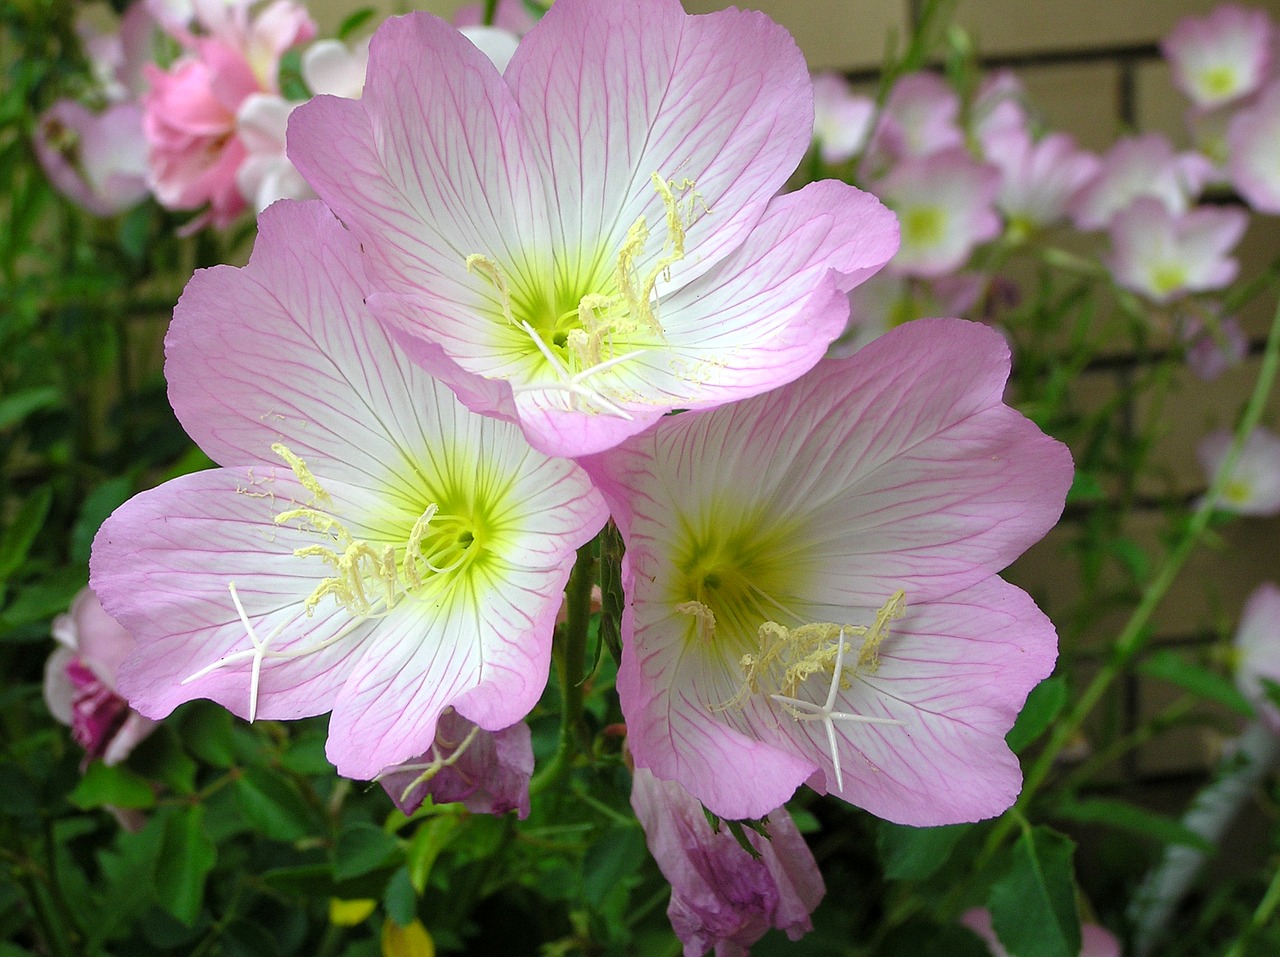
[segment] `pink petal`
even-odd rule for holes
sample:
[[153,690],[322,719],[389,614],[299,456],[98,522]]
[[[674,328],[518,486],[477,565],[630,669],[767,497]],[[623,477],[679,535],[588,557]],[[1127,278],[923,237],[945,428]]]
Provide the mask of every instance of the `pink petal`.
[[677,286],[700,274],[738,245],[802,158],[809,143],[813,122],[812,89],[803,57],[786,31],[760,13],[729,10],[687,17],[676,0],[597,3],[590,0],[561,0],[524,38],[505,75],[522,109],[541,181],[546,184],[548,208],[558,211],[557,248],[568,250],[618,249],[635,220],[644,213],[654,233],[654,248],[665,238],[664,211],[649,179],[654,172],[669,180],[692,179],[706,206],[715,211],[689,230],[685,259],[671,269]]

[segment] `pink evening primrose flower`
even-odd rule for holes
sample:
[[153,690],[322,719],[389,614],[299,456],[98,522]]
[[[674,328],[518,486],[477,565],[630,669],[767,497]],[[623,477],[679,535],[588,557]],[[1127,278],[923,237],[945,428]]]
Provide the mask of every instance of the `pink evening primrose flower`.
[[1186,348],[1185,356],[1188,367],[1196,377],[1205,382],[1214,381],[1243,361],[1248,352],[1248,339],[1238,320],[1233,316],[1213,316],[1208,323],[1196,316],[1183,316],[1178,328],[1178,333]]
[[843,358],[895,326],[924,317],[939,316],[963,316],[976,306],[993,281],[986,276],[975,272],[946,275],[932,281],[916,280],[881,272],[850,293],[850,319],[844,333],[829,347],[827,358]]
[[[1085,923],[1081,927],[1082,944],[1079,957],[1121,957],[1121,950],[1119,940],[1101,925]],[[992,919],[989,909],[978,907],[966,911],[961,918],[961,923],[980,937],[987,945],[993,957],[1011,957],[1001,944],[992,924]]]
[[1265,689],[1262,679],[1280,683],[1280,590],[1274,583],[1266,582],[1259,586],[1249,597],[1243,609],[1235,639],[1237,662],[1235,673],[1237,686],[1273,730],[1280,734],[1280,713]]
[[1009,370],[1009,350],[996,331],[959,320],[922,319],[889,331],[847,359],[827,361],[793,384],[729,407],[671,417],[616,449],[582,460],[609,504],[627,545],[622,571],[627,597],[618,688],[635,764],[680,785],[727,820],[759,817],[785,802],[802,782],[894,821],[919,826],[978,820],[1003,812],[1020,790],[1021,769],[1003,740],[1030,689],[1051,670],[1056,654],[1055,630],[1026,594],[995,574],[1052,527],[1062,508],[1073,470],[1067,450],[1001,401]]
[[964,135],[958,124],[960,105],[959,97],[941,76],[934,73],[921,72],[905,75],[896,82],[886,101],[868,150],[872,154],[871,165],[892,164],[905,157],[923,157],[942,151],[964,147]]
[[998,236],[1001,226],[993,205],[1000,186],[1000,173],[995,167],[977,162],[964,149],[952,149],[922,157],[909,157],[898,162],[887,176],[873,184],[873,189],[898,216],[901,230],[901,246],[887,269],[894,274],[933,278],[960,269],[978,245]]
[[1016,133],[1030,135],[1030,118],[1025,104],[1026,94],[1020,79],[1011,70],[997,70],[984,79],[975,96],[970,111],[971,128],[974,138],[984,146],[984,151],[989,152],[985,145],[990,139]]
[[1025,232],[1053,224],[1064,218],[1071,198],[1096,175],[1101,161],[1094,154],[1078,149],[1073,138],[1064,133],[1054,133],[1034,142],[1025,130],[989,135],[984,144],[986,159],[1001,171],[1001,183],[995,204],[1015,229]]
[[144,92],[146,86],[143,74],[144,66],[153,60],[158,26],[143,0],[135,0],[122,15],[116,29],[106,33],[100,32],[91,25],[87,16],[88,8],[82,8],[77,18],[76,29],[100,91],[111,104],[134,100]]
[[1280,215],[1280,78],[1268,85],[1257,101],[1249,109],[1243,110],[1232,119],[1228,128],[1228,165],[1232,181],[1239,192],[1252,207],[1262,212]]
[[293,114],[288,155],[363,246],[374,289],[368,305],[420,364],[447,381],[475,411],[519,422],[533,446],[551,454],[578,455],[612,446],[673,410],[710,407],[774,388],[809,369],[846,324],[848,290],[882,266],[897,246],[896,222],[873,197],[829,180],[786,195],[776,195],[810,145],[813,89],[802,57],[787,33],[760,13],[731,10],[689,17],[675,0],[559,0],[523,39],[504,74],[451,26],[424,13],[391,19],[374,35],[364,96],[359,102],[319,96]]
[[1115,216],[1110,227],[1111,251],[1104,259],[1117,285],[1141,294],[1158,303],[1165,303],[1189,293],[1222,288],[1230,283],[1238,271],[1238,263],[1228,255],[1240,240],[1248,223],[1247,214],[1238,208],[1199,207],[1183,213],[1173,213],[1157,199],[1143,195]]
[[195,23],[207,32],[197,36],[183,29],[178,34],[189,50],[166,71],[152,65],[146,70],[151,89],[144,98],[144,129],[150,148],[151,187],[161,205],[173,210],[194,210],[209,205],[208,213],[185,228],[192,231],[207,221],[220,228],[228,226],[246,206],[237,176],[248,154],[244,143],[237,134],[237,114],[252,94],[277,94],[277,72],[281,56],[291,47],[311,39],[316,29],[303,8],[288,0],[276,0],[250,19],[246,4],[228,4],[221,0],[204,0],[196,5]]
[[332,710],[327,754],[344,776],[366,779],[428,751],[446,706],[488,731],[506,728],[528,714],[546,682],[553,624],[576,549],[602,527],[607,510],[578,466],[532,451],[514,426],[467,412],[447,388],[404,359],[362,304],[367,287],[357,242],[321,204],[284,201],[263,213],[254,254],[244,269],[221,266],[195,274],[178,305],[166,342],[170,400],[188,433],[221,468],[184,476],[126,502],[104,523],[94,543],[90,577],[105,606],[136,638],[139,650],[120,667],[119,690],[144,714],[158,718],[189,698],[209,697],[250,720],[298,718]]
[[135,649],[135,643],[130,634],[105,612],[92,590],[85,588],[76,595],[68,612],[53,619],[52,632],[60,646],[49,658],[45,670],[44,697],[52,717],[71,728],[74,739],[85,751],[84,766],[98,757],[108,766],[124,760],[138,744],[156,728],[157,724],[134,711],[116,691],[117,673],[122,661]]
[[771,928],[782,929],[793,942],[812,929],[810,915],[826,892],[816,861],[785,808],[778,808],[768,814],[768,839],[747,828],[743,834],[760,856],[752,858],[725,826],[714,832],[699,801],[676,782],[660,780],[645,768],[635,768],[630,802],[643,828],[649,849],[672,888],[667,914],[683,947],[684,957],[699,957],[714,947],[716,957],[746,957],[751,946]]
[[875,102],[869,97],[855,94],[847,81],[837,73],[827,72],[813,76],[814,107],[814,138],[822,161],[831,165],[844,163],[855,157],[866,144],[875,110]]
[[1161,43],[1162,52],[1170,67],[1174,84],[1199,107],[1216,107],[1240,99],[1256,91],[1267,78],[1271,65],[1273,24],[1265,11],[1226,4],[1216,8],[1206,17],[1185,17]]
[[[1222,510],[1249,516],[1269,516],[1280,514],[1280,437],[1264,428],[1257,428],[1248,436],[1218,505]],[[1197,456],[1206,475],[1210,478],[1215,475],[1225,459],[1233,440],[1233,435],[1225,430],[1217,430],[1205,436],[1197,446]]]
[[473,813],[502,814],[514,809],[523,820],[530,812],[529,786],[534,767],[531,733],[528,725],[521,721],[498,731],[487,731],[448,708],[441,716],[430,748],[421,756],[388,769],[379,779],[398,809],[410,815],[430,796],[436,804],[460,802]]
[[57,102],[41,116],[33,138],[33,147],[37,158],[49,179],[59,192],[95,216],[111,216],[137,205],[147,196],[147,144],[143,134],[143,113],[137,104],[126,102],[108,106],[102,113],[95,113],[73,100],[65,99]]
[[1106,229],[1116,214],[1141,195],[1158,198],[1171,212],[1184,212],[1216,174],[1213,162],[1199,154],[1177,154],[1168,140],[1158,133],[1119,139],[1102,158],[1095,177],[1073,197],[1070,212],[1077,226],[1083,230]]

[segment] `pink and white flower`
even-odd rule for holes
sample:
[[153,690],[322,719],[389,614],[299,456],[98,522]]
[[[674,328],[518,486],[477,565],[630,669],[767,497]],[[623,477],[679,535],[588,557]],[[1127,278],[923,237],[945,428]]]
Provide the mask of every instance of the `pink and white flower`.
[[1170,67],[1174,84],[1199,107],[1211,108],[1238,100],[1256,91],[1267,78],[1271,66],[1273,26],[1269,16],[1263,10],[1246,8],[1233,4],[1225,4],[1213,10],[1207,17],[1185,17],[1161,43],[1162,52]]
[[1104,155],[1093,179],[1077,193],[1071,203],[1071,214],[1077,226],[1083,230],[1106,229],[1117,213],[1139,197],[1148,196],[1158,198],[1169,211],[1177,213],[1187,210],[1207,182],[1217,175],[1213,163],[1201,154],[1177,154],[1166,138],[1158,134],[1146,135],[1122,138]]
[[854,93],[847,80],[837,73],[827,72],[813,76],[814,109],[814,138],[822,161],[831,165],[843,164],[854,158],[865,147],[870,131],[870,125],[875,113],[875,104],[871,98]]
[[[1218,505],[1221,509],[1249,516],[1268,516],[1280,514],[1280,437],[1264,428],[1257,428],[1247,437]],[[1225,430],[1217,430],[1205,436],[1197,446],[1197,456],[1206,475],[1211,478],[1218,472],[1226,458],[1233,441],[1233,435]]]
[[1248,223],[1247,215],[1240,209],[1201,207],[1180,214],[1172,212],[1155,197],[1144,196],[1135,200],[1114,217],[1110,227],[1111,251],[1104,259],[1117,285],[1141,294],[1158,303],[1165,303],[1189,293],[1222,288],[1230,283],[1238,271],[1238,262],[1228,256],[1243,235]]
[[974,98],[970,111],[971,130],[975,139],[984,146],[984,152],[990,153],[986,145],[990,139],[1018,133],[1030,136],[1030,118],[1025,104],[1026,94],[1020,79],[1012,71],[1005,69],[996,71],[984,78]]
[[910,157],[900,160],[886,176],[873,185],[874,192],[898,215],[901,232],[901,246],[887,269],[894,274],[934,278],[961,268],[978,245],[999,235],[1001,226],[994,204],[1000,185],[1000,173],[995,167],[977,162],[964,149],[952,149],[922,157]]
[[342,775],[366,779],[429,750],[445,707],[490,731],[508,727],[529,713],[546,683],[553,623],[576,551],[606,520],[604,504],[578,466],[534,452],[514,426],[468,413],[447,390],[398,352],[362,304],[368,289],[357,242],[321,204],[283,202],[264,212],[253,257],[244,269],[222,266],[195,274],[179,303],[166,342],[170,400],[188,433],[221,468],[184,476],[128,501],[104,523],[94,543],[90,577],[107,610],[135,636],[139,650],[120,667],[119,689],[141,713],[158,718],[189,698],[210,697],[241,716],[283,719],[332,712],[327,753]]
[[943,78],[935,73],[919,72],[901,77],[895,84],[886,101],[868,150],[872,156],[870,163],[873,168],[885,164],[894,164],[905,157],[923,157],[942,151],[964,147],[964,135],[958,124],[960,105],[959,97]]
[[812,929],[810,915],[825,894],[825,886],[815,860],[785,808],[778,808],[768,814],[768,839],[745,827],[742,833],[760,857],[750,855],[725,826],[714,832],[699,801],[676,782],[660,780],[645,768],[635,768],[630,802],[643,828],[651,854],[673,889],[667,913],[686,957],[699,957],[714,948],[716,957],[746,957],[751,946],[771,928],[781,929],[794,941]]
[[53,619],[52,632],[60,646],[48,659],[45,670],[44,699],[53,717],[71,728],[74,739],[85,750],[84,767],[98,757],[108,766],[122,761],[157,727],[157,723],[138,714],[117,692],[117,675],[121,664],[136,646],[130,634],[105,612],[93,591],[86,587],[76,595],[68,612]]
[[1026,131],[989,135],[984,142],[986,159],[1001,171],[1001,179],[996,205],[1014,227],[1023,232],[1053,224],[1064,218],[1071,200],[1097,173],[1101,162],[1094,154],[1078,149],[1073,138],[1064,133],[1054,133],[1034,142]]
[[1280,214],[1280,105],[1280,78],[1269,84],[1252,108],[1243,110],[1232,119],[1228,128],[1228,166],[1233,184],[1250,205],[1261,212]]
[[1204,382],[1215,381],[1231,368],[1240,364],[1248,353],[1248,339],[1238,320],[1233,316],[1206,316],[1207,321],[1193,315],[1183,317],[1178,330],[1179,336],[1185,344],[1187,365],[1195,376]]
[[95,113],[74,100],[65,99],[57,102],[41,116],[32,141],[36,156],[53,185],[66,197],[96,216],[111,216],[135,206],[147,196],[147,145],[143,133],[142,111],[137,104],[127,102],[111,105],[100,113]]
[[1274,733],[1280,734],[1280,712],[1266,691],[1262,681],[1280,682],[1280,589],[1274,583],[1265,582],[1250,595],[1243,609],[1235,638],[1237,658],[1235,677],[1238,688],[1250,701]]
[[[1079,957],[1121,957],[1121,950],[1119,940],[1101,925],[1086,923],[1081,925],[1081,933],[1082,943]],[[966,911],[961,918],[961,923],[982,938],[989,948],[993,957],[1010,957],[998,938],[993,926],[990,911],[985,908],[978,907]]]
[[521,820],[529,815],[530,808],[529,786],[534,767],[531,733],[528,725],[521,721],[499,731],[486,731],[449,708],[441,715],[431,747],[418,758],[393,766],[378,779],[397,807],[406,814],[411,814],[431,796],[435,804],[461,802],[470,812],[499,815],[515,810]]
[[289,131],[289,156],[363,246],[374,288],[368,304],[418,362],[450,384],[473,410],[519,422],[533,446],[551,454],[581,455],[613,445],[675,409],[709,407],[773,388],[810,369],[845,325],[848,290],[883,265],[896,247],[896,223],[874,198],[843,184],[825,181],[788,195],[776,195],[810,145],[813,89],[802,57],[787,33],[759,13],[731,10],[689,17],[675,0],[559,0],[523,40],[503,75],[476,47],[441,20],[421,13],[387,21],[373,39],[366,87],[360,102],[319,96],[295,112]]
[[716,814],[731,819],[758,817],[785,802],[802,782],[902,824],[931,825],[988,818],[1007,808],[1020,789],[1021,769],[1003,740],[1030,689],[1050,671],[1057,652],[1054,628],[1028,597],[995,574],[1050,528],[1060,513],[1073,472],[1067,450],[1001,401],[1010,366],[1007,345],[991,329],[958,320],[920,320],[892,330],[845,360],[830,360],[787,387],[720,409],[672,417],[615,449],[583,460],[609,504],[627,545],[622,571],[627,597],[618,688],[635,764],[682,785]]

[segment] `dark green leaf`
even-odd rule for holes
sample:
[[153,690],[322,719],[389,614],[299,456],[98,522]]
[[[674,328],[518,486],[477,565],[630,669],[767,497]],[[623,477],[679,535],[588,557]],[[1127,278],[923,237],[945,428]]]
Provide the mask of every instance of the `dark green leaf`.
[[1067,689],[1065,680],[1060,676],[1051,676],[1043,681],[1031,691],[1013,727],[1006,736],[1006,741],[1013,752],[1019,753],[1039,738],[1059,715],[1067,701]]
[[185,925],[193,925],[200,915],[203,906],[205,881],[216,861],[216,847],[203,831],[204,809],[198,804],[180,809],[167,820],[156,865],[155,882],[158,898],[162,907]]
[[947,861],[956,844],[970,828],[970,824],[933,827],[914,827],[881,821],[877,833],[877,847],[886,878],[893,880],[922,880],[939,870]]
[[[41,580],[18,590],[16,596],[0,616],[0,632],[43,621],[67,610],[76,593],[87,584],[88,570],[82,565],[74,565],[59,569],[47,575]],[[49,632],[43,631],[36,636],[47,639]],[[21,640],[33,640],[28,636]],[[15,640],[12,635],[7,640]]]
[[417,919],[417,899],[407,867],[401,867],[388,882],[383,902],[388,916],[400,927],[406,927]]
[[20,422],[33,412],[53,407],[61,403],[61,394],[57,388],[50,386],[43,386],[21,390],[0,399],[0,430]]
[[180,736],[192,754],[206,763],[218,768],[230,768],[235,762],[234,739],[234,717],[223,708],[205,702],[194,702],[184,710],[181,717]]
[[1212,852],[1214,845],[1179,821],[1117,799],[1094,798],[1083,800],[1064,800],[1052,806],[1054,816],[1077,822],[1104,825],[1153,839],[1163,844],[1190,846],[1205,852]]
[[1166,650],[1155,653],[1142,662],[1138,669],[1140,673],[1169,682],[1198,697],[1214,701],[1245,717],[1253,717],[1254,710],[1244,696],[1228,678],[1188,661],[1174,651]]
[[613,827],[589,846],[583,860],[583,896],[591,906],[599,906],[623,878],[636,872],[644,860],[646,852],[643,833],[639,827]]
[[992,887],[988,901],[996,934],[1007,951],[1017,957],[1080,957],[1081,931],[1076,905],[1072,861],[1075,845],[1070,839],[1042,825],[1023,835],[1013,849],[1010,868]]
[[132,481],[126,477],[117,477],[102,483],[86,497],[72,530],[71,541],[71,553],[74,561],[85,563],[89,561],[91,544],[101,524],[112,512],[129,498],[132,491]]
[[257,830],[277,840],[292,841],[305,837],[320,826],[306,802],[290,782],[266,768],[248,768],[232,785],[236,801],[245,817],[251,821]]
[[146,809],[155,806],[155,794],[146,780],[134,772],[120,765],[108,767],[100,761],[94,761],[89,767],[77,786],[68,796],[68,800],[75,806],[85,810],[109,805],[126,809]]
[[888,935],[881,946],[876,949],[875,957],[990,957],[990,950],[978,937],[966,928],[955,924],[945,925],[922,922],[913,922],[897,928]]
[[335,880],[341,881],[366,874],[386,864],[392,857],[400,854],[401,846],[397,838],[368,823],[357,823],[347,827],[339,834],[333,854],[334,863],[333,872]]
[[6,579],[23,564],[47,517],[52,503],[52,488],[45,484],[37,489],[23,504],[0,538],[0,580]]

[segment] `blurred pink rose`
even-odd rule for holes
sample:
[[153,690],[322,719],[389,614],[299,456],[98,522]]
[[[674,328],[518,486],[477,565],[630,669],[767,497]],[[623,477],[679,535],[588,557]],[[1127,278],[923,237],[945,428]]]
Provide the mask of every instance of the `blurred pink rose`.
[[73,737],[86,751],[82,767],[98,757],[109,766],[123,761],[135,747],[157,727],[157,723],[134,712],[125,700],[116,693],[116,676],[119,665],[136,647],[133,638],[103,610],[95,594],[85,587],[75,597],[68,612],[55,618],[52,625],[53,636],[61,646],[49,657],[45,672],[44,697],[50,712],[56,720],[71,727]]
[[278,93],[277,75],[281,56],[291,47],[313,38],[316,29],[303,8],[289,0],[276,0],[251,20],[246,6],[238,4],[217,7],[197,6],[194,24],[208,32],[198,36],[182,28],[175,34],[189,51],[166,71],[152,65],[145,72],[151,88],[144,98],[144,129],[150,148],[150,184],[160,204],[174,210],[194,210],[209,205],[208,213],[186,227],[189,232],[209,222],[218,227],[228,226],[247,206],[236,176],[249,153],[237,132],[237,113],[253,93]]

